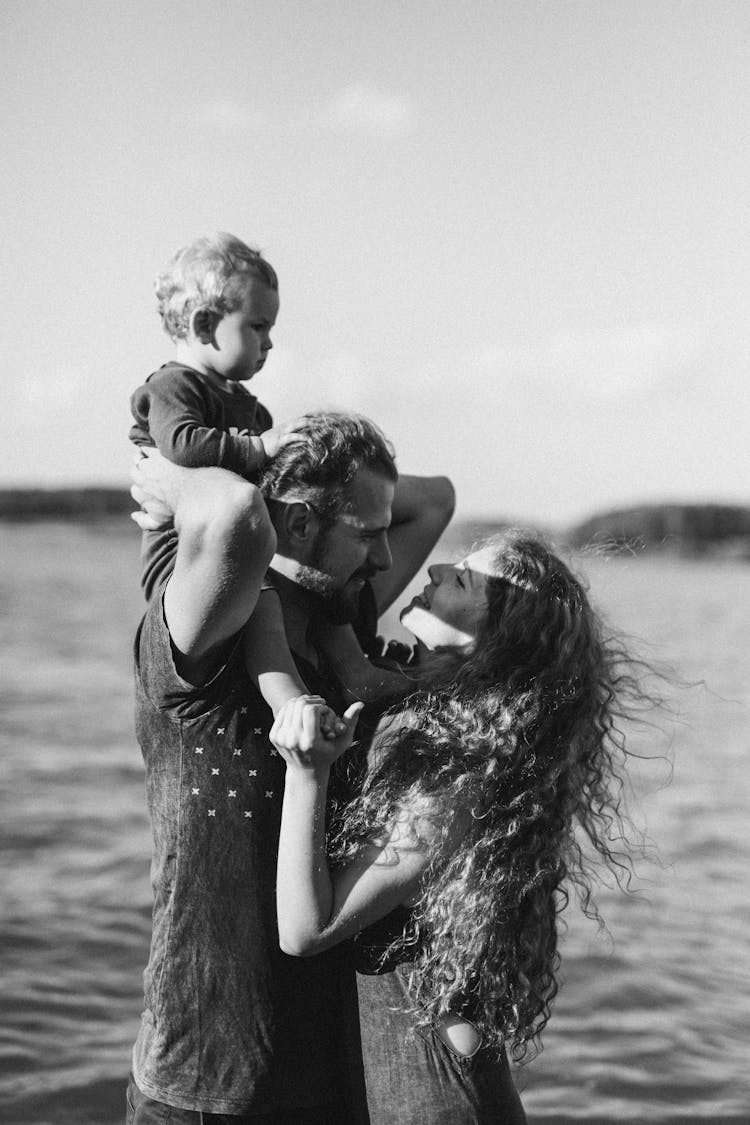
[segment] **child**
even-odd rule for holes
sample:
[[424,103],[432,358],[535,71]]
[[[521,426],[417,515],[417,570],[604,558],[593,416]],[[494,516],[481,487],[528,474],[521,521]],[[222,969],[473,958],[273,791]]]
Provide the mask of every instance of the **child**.
[[[277,274],[259,252],[228,233],[198,239],[179,250],[154,283],[163,327],[175,344],[175,358],[153,373],[130,398],[134,422],[129,435],[134,444],[156,446],[167,459],[185,467],[221,466],[255,482],[266,463],[288,442],[297,438],[291,427],[273,427],[270,412],[243,386],[264,365],[279,307]],[[275,715],[288,700],[307,693],[289,652],[277,595],[270,589],[264,590],[254,614],[253,647],[246,654],[248,671]],[[174,566],[176,550],[175,530],[143,531],[141,583],[148,600],[160,588]]]
[[[274,429],[269,411],[243,386],[263,365],[272,345],[270,336],[279,308],[277,274],[258,252],[231,235],[221,234],[199,239],[180,249],[154,283],[163,326],[175,345],[175,358],[150,376],[131,398],[134,423],[129,436],[135,444],[156,446],[171,462],[188,467],[218,466],[230,469],[252,481],[289,436],[284,429]],[[144,532],[141,582],[148,600],[172,568],[176,546],[174,531]]]

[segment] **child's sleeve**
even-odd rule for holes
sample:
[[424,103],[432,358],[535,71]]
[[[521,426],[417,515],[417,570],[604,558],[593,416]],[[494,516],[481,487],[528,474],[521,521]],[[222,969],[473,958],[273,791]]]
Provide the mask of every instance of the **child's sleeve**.
[[275,715],[286,702],[309,691],[300,677],[290,651],[285,629],[280,599],[273,587],[266,583],[263,587],[254,611],[245,629],[244,651],[245,663],[248,674],[256,685]]
[[209,396],[198,377],[187,371],[177,371],[163,376],[159,371],[133,394],[130,405],[135,420],[129,436],[135,443],[155,445],[164,456],[175,464],[191,468],[218,466],[248,477],[256,476],[265,463],[265,450],[260,437],[246,433],[232,434],[211,424],[212,407]]

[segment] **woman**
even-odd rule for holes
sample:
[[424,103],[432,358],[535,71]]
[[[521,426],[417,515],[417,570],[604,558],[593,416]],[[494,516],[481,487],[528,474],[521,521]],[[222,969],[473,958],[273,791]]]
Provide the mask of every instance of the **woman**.
[[413,670],[419,685],[406,702],[389,710],[374,736],[361,795],[345,810],[326,856],[325,805],[330,766],[350,743],[359,708],[346,712],[347,732],[332,744],[318,730],[319,703],[303,698],[279,716],[270,736],[287,763],[278,874],[278,920],[282,949],[305,957],[352,937],[359,956],[362,1046],[372,1125],[499,1122],[514,1124],[526,1120],[510,1076],[505,1047],[519,1060],[537,1048],[558,986],[557,919],[572,887],[579,892],[584,910],[595,915],[582,843],[620,878],[631,870],[620,807],[621,769],[627,755],[618,722],[631,704],[645,700],[624,649],[606,636],[579,580],[538,538],[512,531],[489,541],[458,564],[430,567],[430,583],[400,616],[418,641]]

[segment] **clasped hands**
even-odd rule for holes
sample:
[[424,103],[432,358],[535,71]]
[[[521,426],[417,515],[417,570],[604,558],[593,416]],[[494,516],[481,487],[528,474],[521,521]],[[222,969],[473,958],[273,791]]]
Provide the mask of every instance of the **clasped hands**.
[[334,716],[322,696],[303,695],[290,700],[278,711],[269,736],[271,741],[290,768],[308,771],[326,770],[348,750],[352,743],[359,715],[364,705],[360,701],[350,705],[341,718]]

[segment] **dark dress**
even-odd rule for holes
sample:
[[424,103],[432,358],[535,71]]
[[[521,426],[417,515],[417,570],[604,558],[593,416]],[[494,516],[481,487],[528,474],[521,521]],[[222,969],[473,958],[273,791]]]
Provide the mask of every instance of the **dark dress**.
[[408,920],[408,912],[401,907],[362,934],[355,943],[362,1049],[370,1125],[524,1125],[526,1117],[505,1056],[498,1059],[481,1046],[470,1058],[457,1055],[432,1029],[416,1029],[408,1009],[413,1006],[407,987],[411,964],[383,960],[381,955]]

